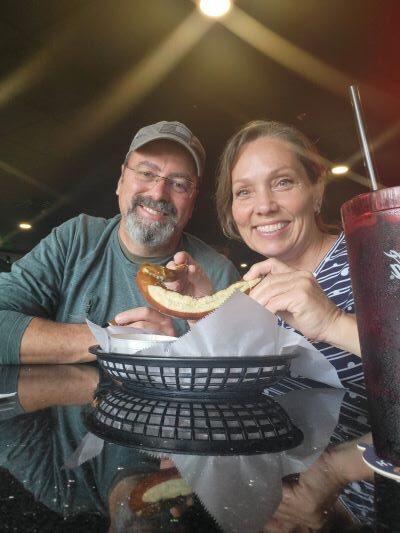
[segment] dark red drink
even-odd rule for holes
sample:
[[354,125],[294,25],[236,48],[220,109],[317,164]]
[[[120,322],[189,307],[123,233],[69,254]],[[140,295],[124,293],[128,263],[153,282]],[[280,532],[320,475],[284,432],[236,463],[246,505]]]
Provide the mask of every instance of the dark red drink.
[[358,196],[342,205],[342,217],[346,238],[362,356],[371,421],[371,427],[375,449],[378,456],[400,466],[400,187],[394,187]]

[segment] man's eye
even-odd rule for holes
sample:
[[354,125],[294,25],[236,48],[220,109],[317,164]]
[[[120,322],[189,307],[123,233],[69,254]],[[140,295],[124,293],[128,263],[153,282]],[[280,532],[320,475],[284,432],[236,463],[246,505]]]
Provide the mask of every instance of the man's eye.
[[176,189],[174,190],[185,192],[190,189],[190,185],[188,181],[183,179],[173,179],[172,181],[171,179],[174,188]]
[[150,171],[141,171],[140,174],[145,178],[150,180],[154,180],[155,178],[155,174]]

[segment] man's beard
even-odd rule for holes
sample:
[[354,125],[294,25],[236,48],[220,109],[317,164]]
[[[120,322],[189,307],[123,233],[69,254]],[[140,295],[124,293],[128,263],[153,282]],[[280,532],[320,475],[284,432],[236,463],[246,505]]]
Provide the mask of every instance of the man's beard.
[[[132,240],[152,247],[165,244],[174,234],[177,226],[177,211],[174,205],[164,200],[154,200],[148,197],[138,195],[133,198],[131,207],[124,216],[126,229],[129,236]],[[169,216],[163,221],[153,221],[140,217],[137,212],[137,206],[143,206],[160,211]]]

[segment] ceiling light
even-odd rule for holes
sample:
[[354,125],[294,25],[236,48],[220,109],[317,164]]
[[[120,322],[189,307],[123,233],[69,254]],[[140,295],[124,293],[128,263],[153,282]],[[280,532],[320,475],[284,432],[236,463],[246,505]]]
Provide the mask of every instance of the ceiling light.
[[24,230],[28,230],[32,228],[32,225],[29,223],[25,222],[21,222],[19,225],[19,228]]
[[247,268],[248,266],[248,264],[246,263],[241,263],[240,266],[242,268]]
[[212,17],[221,17],[227,14],[230,9],[232,4],[231,0],[200,0],[199,5],[201,12],[207,16]]
[[349,171],[349,167],[346,165],[338,165],[334,167],[332,167],[331,172],[336,175],[340,175],[345,174]]

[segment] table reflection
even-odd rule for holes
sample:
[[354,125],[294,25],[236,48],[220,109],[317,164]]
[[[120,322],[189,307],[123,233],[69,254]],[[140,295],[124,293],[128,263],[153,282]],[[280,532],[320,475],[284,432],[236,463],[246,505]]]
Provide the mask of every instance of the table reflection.
[[[291,393],[280,394],[272,388],[267,391],[277,404],[271,403],[271,398],[259,399],[255,408],[260,410],[263,402],[267,413],[285,413],[302,438],[269,453],[256,444],[246,452],[228,450],[222,455],[221,448],[207,453],[204,444],[193,453],[190,442],[184,453],[177,453],[167,437],[150,441],[123,437],[123,423],[111,428],[95,416],[114,402],[126,423],[137,402],[128,407],[125,392],[100,373],[95,364],[70,366],[2,367],[0,373],[1,398],[0,421],[0,455],[1,475],[12,500],[17,499],[21,507],[29,499],[32,511],[27,514],[9,510],[10,523],[18,523],[21,531],[25,520],[34,521],[47,516],[57,532],[57,524],[85,524],[85,531],[226,531],[230,532],[293,531],[300,527],[328,531],[359,530],[374,523],[373,475],[363,462],[355,442],[368,431],[365,399],[355,390],[334,390],[306,380],[290,380]],[[148,479],[165,481],[165,498],[171,494],[175,497],[160,500],[149,514],[134,511],[132,494]],[[203,432],[217,422],[214,404],[211,421],[204,418],[205,403],[201,401]],[[350,404],[353,413],[356,404],[360,417],[351,420],[349,416]],[[192,487],[191,495],[184,491],[185,483]],[[255,400],[244,402],[248,410]],[[227,428],[230,420],[225,416],[223,423]],[[172,424],[164,412],[164,423]],[[239,417],[236,421],[239,425],[244,422]]]

